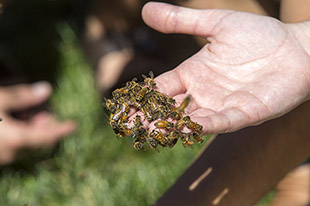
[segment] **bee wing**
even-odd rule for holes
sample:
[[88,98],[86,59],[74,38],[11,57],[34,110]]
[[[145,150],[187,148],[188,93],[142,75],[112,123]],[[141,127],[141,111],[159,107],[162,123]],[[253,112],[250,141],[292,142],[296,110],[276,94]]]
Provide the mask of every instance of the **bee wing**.
[[142,74],[141,76],[145,79],[149,78],[145,75],[143,74]]
[[154,78],[154,74],[151,70],[149,73],[150,78],[153,79]]

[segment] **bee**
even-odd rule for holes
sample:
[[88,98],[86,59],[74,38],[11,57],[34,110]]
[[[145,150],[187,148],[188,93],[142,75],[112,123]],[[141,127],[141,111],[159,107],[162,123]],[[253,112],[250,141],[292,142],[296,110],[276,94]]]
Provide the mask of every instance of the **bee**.
[[136,100],[140,102],[141,102],[145,95],[150,91],[148,87],[144,87],[137,93],[136,98]]
[[168,136],[169,141],[168,146],[171,148],[177,143],[179,135],[179,132],[175,130],[173,131],[171,131]]
[[175,101],[172,97],[167,97],[167,101],[166,102],[170,105],[175,105],[176,102]]
[[149,108],[146,108],[142,107],[141,110],[144,114],[148,121],[153,121],[153,117],[152,113],[151,113]]
[[134,144],[134,148],[137,150],[141,150],[144,146],[144,142],[139,142],[141,141],[136,140]]
[[162,105],[157,108],[159,108],[158,112],[159,114],[159,118],[162,119],[166,119],[168,117],[169,113],[169,108],[166,107]]
[[163,128],[169,130],[173,128],[174,128],[174,124],[171,122],[164,120],[161,120],[157,121],[154,125],[158,128]]
[[122,117],[123,113],[119,108],[114,114],[112,113],[111,112],[110,119],[111,119],[116,122]]
[[135,98],[136,94],[142,89],[142,86],[138,83],[136,82],[136,78],[133,79],[133,80],[126,83],[126,87],[125,87],[129,92],[130,96],[133,98]]
[[124,135],[120,135],[123,137],[127,136],[128,137],[132,137],[133,135],[133,133],[131,129],[126,129],[128,128],[122,130],[123,134]]
[[152,114],[152,118],[153,116],[152,120],[154,120],[159,119],[161,114],[160,113],[159,111],[153,111]]
[[190,117],[188,116],[187,116],[183,118],[184,121],[186,126],[190,129],[192,129],[196,131],[201,131],[203,129],[202,125],[199,124],[195,122],[191,121]]
[[173,146],[177,143],[178,139],[179,138],[176,138],[174,139],[168,143],[168,145],[170,148],[175,147]]
[[193,132],[192,135],[195,141],[199,143],[202,143],[204,141],[202,137],[196,132]]
[[178,130],[174,130],[170,132],[168,138],[169,136],[170,140],[172,140],[178,138],[179,136],[180,135]]
[[[116,117],[114,118],[120,117],[118,118],[119,120],[117,121],[121,122],[126,121],[128,116],[128,114],[130,110],[130,106],[126,103],[125,102],[121,104],[120,108],[117,113],[118,116]],[[116,116],[116,114],[114,115]]]
[[156,84],[154,80],[154,75],[152,71],[149,72],[150,78],[142,74],[142,76],[144,79],[144,83],[150,87],[151,88],[155,88],[156,86]]
[[113,102],[109,99],[105,99],[105,106],[111,113],[115,113],[116,109],[116,106],[114,102]]
[[[114,131],[119,129],[119,127],[117,123],[116,124],[116,120],[115,122],[114,120],[110,118],[110,124],[112,128]],[[111,116],[112,116],[112,115],[111,114]]]
[[125,88],[129,90],[133,90],[136,86],[140,86],[139,85],[136,81],[137,81],[137,78],[133,78],[132,81],[128,81],[126,84]]
[[167,97],[161,93],[155,90],[152,90],[153,98],[156,103],[160,105],[166,104],[167,102]]
[[158,144],[158,140],[154,138],[150,137],[149,136],[148,141],[149,147],[152,149],[156,149],[158,152],[157,148]]
[[117,128],[113,131],[118,135],[116,136],[123,137],[128,137],[133,135],[131,130],[127,121],[121,122],[113,122],[113,119],[110,123],[113,124],[112,128],[114,127],[115,129],[115,127]]
[[141,142],[143,139],[144,143],[146,139],[147,139],[149,135],[149,133],[146,129],[142,128],[139,130],[139,137],[138,137],[140,140]]
[[129,94],[128,91],[129,93],[128,89],[124,88],[119,88],[121,89],[117,89],[112,92],[112,95],[115,100],[117,100],[121,98],[123,96],[125,96]]
[[176,110],[174,110],[168,115],[173,119],[180,120],[182,117],[182,115],[180,114],[181,113]]
[[183,113],[185,109],[188,105],[190,101],[190,95],[188,95],[182,102],[179,107],[178,107],[171,111],[173,112],[170,113],[170,117],[174,119],[179,120],[182,118],[182,113]]
[[141,109],[142,105],[142,104],[137,102],[135,97],[133,98],[134,97],[130,97],[127,102],[127,104],[131,107],[133,107],[137,109]]
[[134,127],[140,129],[143,125],[142,121],[141,120],[141,116],[137,115],[136,117],[135,115],[134,122]]
[[180,129],[184,126],[182,125],[185,125],[186,121],[185,123],[184,118],[182,118],[175,123],[175,127],[176,129]]
[[110,120],[110,124],[113,130],[116,135],[116,136],[119,140],[119,137],[124,137],[125,135],[123,132],[123,131],[119,125],[114,120]]
[[175,109],[181,112],[183,112],[188,105],[191,99],[190,95],[188,95],[182,102],[179,107],[178,107]]
[[130,107],[127,103],[123,102],[125,103],[122,103],[120,108],[121,112],[126,113],[128,113],[130,109]]
[[154,99],[149,99],[147,100],[149,107],[150,105],[150,110],[153,111],[157,111],[158,109],[158,104],[157,104],[153,101],[152,100]]
[[160,132],[156,130],[153,130],[150,134],[149,136],[152,138],[154,138],[158,140],[161,145],[165,147],[166,146],[168,145],[169,141],[169,139],[164,135]]
[[192,140],[191,142],[190,135],[189,134],[183,133],[182,133],[180,138],[181,138],[183,146],[185,147],[186,146],[192,146],[194,142]]

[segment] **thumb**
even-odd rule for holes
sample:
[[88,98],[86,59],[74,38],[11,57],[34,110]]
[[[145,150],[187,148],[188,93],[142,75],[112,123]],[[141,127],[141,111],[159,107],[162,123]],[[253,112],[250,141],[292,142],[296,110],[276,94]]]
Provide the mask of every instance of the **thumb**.
[[207,10],[203,10],[191,9],[183,7],[162,3],[148,2],[150,3],[145,4],[142,10],[142,17],[145,23],[154,29],[164,33],[181,33],[194,35],[198,35],[204,37],[212,36],[216,33],[215,26],[220,22],[222,18],[232,13],[234,11],[226,10],[213,9]]

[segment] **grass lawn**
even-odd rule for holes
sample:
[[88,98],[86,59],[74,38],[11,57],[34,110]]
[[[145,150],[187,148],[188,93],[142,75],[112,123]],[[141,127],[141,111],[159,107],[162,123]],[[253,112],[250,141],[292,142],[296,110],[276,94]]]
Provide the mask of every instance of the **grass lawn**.
[[[96,90],[92,71],[78,46],[74,33],[65,25],[58,29],[63,40],[61,47],[62,63],[53,97],[51,102],[54,112],[62,119],[73,119],[78,123],[79,129],[76,133],[61,141],[51,156],[35,163],[29,171],[24,169],[18,170],[9,167],[2,169],[0,181],[0,205],[9,206],[21,206],[25,204],[32,206],[61,206],[74,206],[78,205],[89,206],[96,205],[119,206],[133,205],[138,206],[150,205],[176,180],[189,165],[203,145],[194,144],[193,148],[185,148],[179,143],[172,149],[160,149],[160,153],[151,150],[145,151],[138,151],[134,150],[130,139],[118,141],[108,124],[104,109],[101,105],[99,94]],[[268,205],[269,197],[259,205]]]

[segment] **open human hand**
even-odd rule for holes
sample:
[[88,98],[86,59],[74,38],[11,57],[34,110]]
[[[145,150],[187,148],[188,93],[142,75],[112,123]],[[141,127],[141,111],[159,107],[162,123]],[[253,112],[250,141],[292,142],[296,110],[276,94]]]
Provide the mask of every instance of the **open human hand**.
[[270,119],[283,115],[303,102],[309,100],[310,92],[310,56],[297,37],[296,26],[285,24],[273,18],[228,10],[198,10],[169,5],[169,4],[152,2],[145,5],[142,11],[142,16],[146,24],[159,31],[166,33],[182,33],[201,36],[210,41],[197,53],[172,70],[159,76],[155,80],[160,91],[180,101],[189,94],[193,97],[187,111],[192,119],[203,125],[205,134],[212,133],[221,133],[234,131],[247,126],[258,124]]
[[37,114],[29,121],[23,121],[13,118],[10,114],[10,112],[25,109],[39,104],[47,100],[51,93],[51,86],[45,82],[42,82],[31,85],[19,85],[7,87],[0,87],[0,117],[3,119],[0,123],[0,164],[6,164],[12,162],[17,151],[22,148],[31,148],[43,146],[50,146],[62,137],[69,134],[75,130],[75,124],[71,121],[60,122],[51,114],[47,112],[41,112]]

